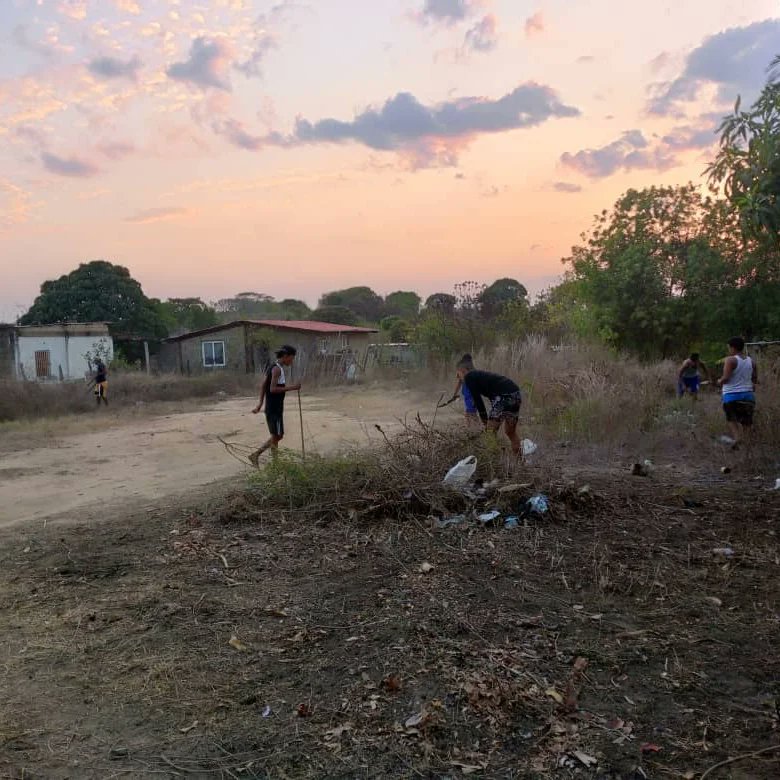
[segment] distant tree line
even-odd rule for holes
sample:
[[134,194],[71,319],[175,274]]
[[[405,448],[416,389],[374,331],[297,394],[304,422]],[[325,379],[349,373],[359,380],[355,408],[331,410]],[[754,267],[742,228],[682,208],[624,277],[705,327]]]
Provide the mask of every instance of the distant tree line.
[[163,301],[148,298],[126,268],[101,260],[81,265],[72,272],[42,285],[40,294],[20,323],[38,324],[68,321],[108,321],[116,333],[158,338],[239,319],[320,320],[342,324],[377,326],[385,342],[416,342],[442,358],[539,332],[554,341],[593,339],[649,359],[682,354],[694,348],[705,353],[717,351],[728,337],[739,334],[753,340],[780,339],[780,88],[777,78],[780,57],[772,66],[768,82],[754,106],[744,111],[739,102],[721,126],[721,148],[708,170],[710,193],[692,185],[628,190],[610,209],[597,215],[591,228],[564,259],[564,278],[531,303],[525,285],[513,278],[501,278],[489,285],[465,281],[449,292],[438,292],[423,300],[415,291],[397,291],[383,297],[369,287],[359,286],[324,293],[313,310],[300,299],[277,299],[259,292],[245,292],[209,304],[198,298],[173,298]]

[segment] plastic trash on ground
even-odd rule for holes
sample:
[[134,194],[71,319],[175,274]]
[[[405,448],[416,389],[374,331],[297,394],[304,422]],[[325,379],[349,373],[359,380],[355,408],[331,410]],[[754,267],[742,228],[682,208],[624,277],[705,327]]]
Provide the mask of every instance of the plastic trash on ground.
[[725,557],[731,557],[735,554],[733,548],[729,547],[723,547],[719,548],[713,548],[712,553],[716,555],[721,555]]
[[505,519],[504,524],[504,529],[511,530],[517,528],[519,525],[519,517],[515,516],[510,516]]
[[719,442],[725,445],[730,446],[734,445],[737,442],[731,436],[725,435],[719,436]]
[[773,489],[776,490],[780,490],[780,478],[777,478]]
[[538,494],[527,500],[527,507],[530,513],[540,515],[546,513],[549,508],[548,502],[546,496]]
[[536,452],[539,446],[531,440],[526,438],[522,440],[521,444],[522,446],[522,453],[524,457],[528,457]]
[[443,480],[443,484],[447,485],[454,488],[465,488],[473,477],[477,467],[477,461],[476,457],[472,455],[462,460],[456,464],[448,471]]
[[499,510],[494,510],[478,515],[478,519],[482,524],[487,524],[499,518],[501,514]]
[[436,520],[436,527],[439,529],[447,528],[447,527],[460,525],[466,521],[466,516],[462,514],[458,515],[454,515],[449,517]]

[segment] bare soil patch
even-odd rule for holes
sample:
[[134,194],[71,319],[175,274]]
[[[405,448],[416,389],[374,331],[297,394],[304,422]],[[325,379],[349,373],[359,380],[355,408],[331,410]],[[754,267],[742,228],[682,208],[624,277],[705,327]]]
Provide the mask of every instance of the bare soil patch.
[[[282,516],[249,523],[217,519],[224,501],[165,506],[68,525],[20,525],[4,531],[0,556],[0,772],[10,777],[433,778],[698,777],[723,760],[778,745],[780,602],[780,495],[743,476],[694,479],[660,471],[648,478],[630,477],[621,463],[579,472],[572,454],[565,481],[538,467],[527,467],[519,500],[538,490],[550,497],[551,512],[514,530],[463,525],[438,530],[430,519],[311,522]],[[709,778],[774,778],[780,774],[780,750],[732,762]]]

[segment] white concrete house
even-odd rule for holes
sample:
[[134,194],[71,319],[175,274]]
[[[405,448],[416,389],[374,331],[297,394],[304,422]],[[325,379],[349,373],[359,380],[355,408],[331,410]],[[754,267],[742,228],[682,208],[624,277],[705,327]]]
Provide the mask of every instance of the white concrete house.
[[15,328],[15,377],[22,380],[53,381],[81,380],[90,375],[93,370],[92,361],[99,356],[107,365],[113,357],[113,342],[105,323],[71,323],[65,324],[34,326],[20,326]]

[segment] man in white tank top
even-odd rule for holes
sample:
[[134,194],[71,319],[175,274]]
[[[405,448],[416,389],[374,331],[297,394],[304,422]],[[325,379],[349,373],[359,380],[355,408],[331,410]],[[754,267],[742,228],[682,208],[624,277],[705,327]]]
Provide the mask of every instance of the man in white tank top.
[[718,383],[722,390],[723,408],[735,442],[732,448],[738,449],[746,430],[752,427],[755,405],[755,386],[758,381],[757,371],[752,359],[744,354],[745,344],[743,337],[736,337],[729,340],[729,355],[724,362],[723,374]]

